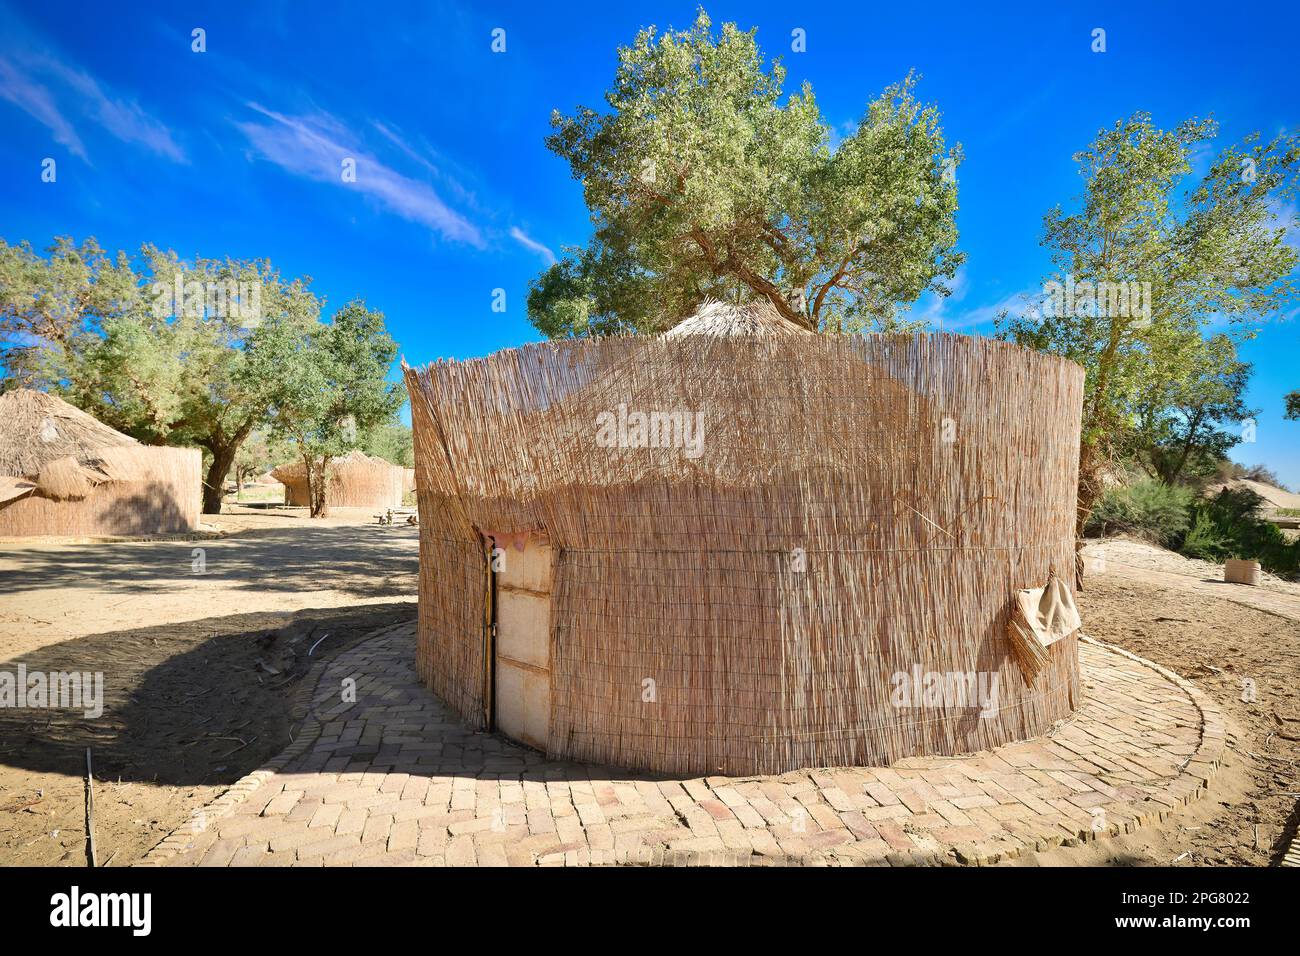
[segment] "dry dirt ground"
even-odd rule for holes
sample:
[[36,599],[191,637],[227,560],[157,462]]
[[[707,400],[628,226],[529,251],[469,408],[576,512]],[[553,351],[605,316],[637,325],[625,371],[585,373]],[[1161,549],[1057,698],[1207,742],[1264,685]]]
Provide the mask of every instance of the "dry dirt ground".
[[[94,720],[77,711],[0,709],[0,864],[83,865],[85,750],[91,747],[96,781],[95,814],[98,860],[120,866],[133,861],[229,785],[289,744],[291,696],[312,662],[336,653],[377,628],[414,618],[418,545],[416,528],[376,526],[368,513],[344,513],[312,522],[299,509],[273,514],[242,509],[212,520],[226,535],[212,540],[18,546],[0,545],[0,671],[97,671],[104,673],[104,715]],[[203,566],[196,565],[193,548],[203,548]]]
[[[1088,547],[1086,556],[1105,558],[1101,565],[1092,561],[1079,602],[1086,633],[1148,658],[1193,681],[1222,705],[1236,735],[1229,740],[1229,755],[1208,796],[1161,828],[1142,831],[1123,840],[1100,841],[1081,851],[1065,850],[1024,862],[1126,865],[1270,865],[1278,861],[1295,833],[1300,786],[1300,587],[1273,579],[1265,589],[1222,583],[1222,567],[1188,559],[1141,542],[1115,539]],[[1266,604],[1270,611],[1247,605]]]
[[[0,710],[0,863],[81,865],[84,861],[84,749],[93,750],[96,781],[96,830],[100,863],[130,864],[234,781],[285,747],[291,737],[290,700],[311,663],[335,654],[374,630],[415,616],[416,529],[377,527],[369,514],[351,513],[311,522],[298,510],[269,512],[240,508],[215,520],[225,536],[211,541],[20,546],[0,546],[0,671],[93,669],[105,672],[105,716],[94,721],[74,712]],[[1104,542],[1105,565],[1091,569],[1080,601],[1087,633],[1139,653],[1190,678],[1221,702],[1235,727],[1229,756],[1209,796],[1157,829],[1018,861],[1017,865],[1267,865],[1276,861],[1295,830],[1300,749],[1300,588],[1276,581],[1261,589],[1215,583],[1222,573],[1137,542]],[[194,572],[194,547],[203,547],[207,573]],[[1254,681],[1254,701],[1242,701],[1245,679]]]

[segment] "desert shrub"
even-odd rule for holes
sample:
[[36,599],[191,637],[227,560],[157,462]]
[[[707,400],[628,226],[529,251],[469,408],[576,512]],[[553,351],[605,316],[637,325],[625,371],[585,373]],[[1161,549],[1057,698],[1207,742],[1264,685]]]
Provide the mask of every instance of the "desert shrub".
[[1180,550],[1186,556],[1208,561],[1221,562],[1227,558],[1232,547],[1232,540],[1219,527],[1203,509],[1196,509]]
[[1181,540],[1189,525],[1189,508],[1192,498],[1191,490],[1183,487],[1167,485],[1155,479],[1143,479],[1130,484],[1106,489],[1088,521],[1085,531],[1090,534],[1131,533],[1165,547]]
[[1216,561],[1232,558],[1258,559],[1264,569],[1279,575],[1292,576],[1300,572],[1300,542],[1290,541],[1276,525],[1258,516],[1263,499],[1249,488],[1226,488],[1211,498],[1196,502],[1192,507],[1191,525],[1183,540],[1181,549],[1184,554]]

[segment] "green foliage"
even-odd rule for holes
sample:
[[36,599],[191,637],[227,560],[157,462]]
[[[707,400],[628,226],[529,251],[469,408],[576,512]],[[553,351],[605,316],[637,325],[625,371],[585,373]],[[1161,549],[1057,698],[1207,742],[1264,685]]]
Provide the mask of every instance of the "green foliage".
[[1285,407],[1285,413],[1284,417],[1291,420],[1300,420],[1300,390],[1296,390],[1287,394],[1284,399]]
[[1196,509],[1193,515],[1191,524],[1185,535],[1180,551],[1186,556],[1214,562],[1221,562],[1230,555],[1233,548],[1230,534],[1221,529],[1205,509]]
[[778,60],[767,65],[751,32],[726,23],[717,36],[702,9],[691,30],[659,34],[653,26],[642,30],[631,46],[618,50],[619,66],[606,97],[608,113],[580,106],[573,116],[553,115],[548,147],[569,162],[590,210],[596,233],[587,249],[573,249],[531,284],[529,319],[549,336],[661,331],[709,295],[725,299],[765,297],[789,319],[813,329],[839,331],[897,326],[897,304],[912,302],[927,289],[943,294],[963,257],[955,251],[956,171],[962,151],[945,147],[938,110],[915,100],[913,75],[887,89],[868,107],[856,131],[832,150],[830,133],[808,85],[781,102],[785,71]]
[[[1099,132],[1091,146],[1076,157],[1085,185],[1074,212],[1057,207],[1046,215],[1043,244],[1051,248],[1056,281],[1149,283],[1151,316],[1132,309],[1076,309],[1065,314],[1002,316],[1000,335],[1024,345],[1062,355],[1083,365],[1087,373],[1080,469],[1080,514],[1085,517],[1102,492],[1100,476],[1107,463],[1134,447],[1160,439],[1161,423],[1179,419],[1178,404],[1192,398],[1192,407],[1220,406],[1229,421],[1239,410],[1232,398],[1234,369],[1228,356],[1210,357],[1193,342],[1213,319],[1227,319],[1241,337],[1249,337],[1263,317],[1284,311],[1297,297],[1295,270],[1300,254],[1286,242],[1286,225],[1275,220],[1278,201],[1294,194],[1300,157],[1300,139],[1285,133],[1264,144],[1256,133],[1221,151],[1200,183],[1187,184],[1192,153],[1205,147],[1218,131],[1213,121],[1190,119],[1171,131],[1157,128],[1146,113],[1137,113]],[[1143,436],[1143,422],[1156,430]]]
[[[206,259],[180,260],[175,253],[144,244],[137,262],[120,253],[111,261],[92,238],[78,246],[60,237],[43,258],[26,245],[0,245],[0,341],[8,379],[57,392],[112,426],[150,444],[196,445],[205,450],[204,512],[219,512],[224,481],[245,438],[266,417],[276,366],[251,361],[263,346],[265,319],[309,323],[319,319],[320,304],[305,279],[284,280],[268,260]],[[256,301],[235,302],[224,292],[241,288],[256,293]]]
[[411,427],[396,423],[384,423],[368,430],[362,437],[359,446],[362,451],[369,455],[380,458],[405,468],[414,468],[413,434]]
[[277,318],[266,321],[261,331],[265,339],[249,359],[256,376],[272,385],[269,396],[271,436],[292,442],[306,467],[313,518],[326,512],[324,492],[329,460],[356,446],[359,435],[391,421],[405,399],[401,388],[386,379],[398,348],[386,331],[383,313],[367,309],[364,302],[357,299],[340,309],[329,324]]
[[1213,475],[1219,462],[1225,460],[1229,449],[1241,441],[1241,423],[1259,413],[1245,406],[1243,398],[1252,366],[1238,359],[1236,345],[1228,335],[1220,334],[1207,339],[1195,330],[1171,338],[1151,359],[1149,373],[1135,385],[1132,402],[1134,416],[1132,433],[1133,455],[1151,475],[1171,484],[1181,481],[1201,481]]
[[1290,541],[1276,525],[1258,516],[1263,499],[1250,488],[1224,488],[1212,498],[1198,501],[1192,507],[1192,524],[1181,550],[1190,556],[1218,562],[1230,558],[1256,559],[1265,570],[1280,575],[1295,575],[1300,569],[1300,541]]
[[69,356],[95,335],[95,324],[102,319],[130,313],[141,306],[144,294],[130,260],[123,252],[111,259],[92,237],[77,245],[70,237],[57,237],[43,257],[26,242],[12,246],[0,238],[0,359],[5,371],[5,384],[56,390],[67,382]]
[[1144,538],[1162,546],[1167,546],[1180,540],[1188,525],[1192,493],[1190,489],[1167,485],[1155,479],[1144,479],[1129,485],[1109,487],[1104,491],[1090,517],[1086,530],[1091,534],[1098,535],[1128,533]]

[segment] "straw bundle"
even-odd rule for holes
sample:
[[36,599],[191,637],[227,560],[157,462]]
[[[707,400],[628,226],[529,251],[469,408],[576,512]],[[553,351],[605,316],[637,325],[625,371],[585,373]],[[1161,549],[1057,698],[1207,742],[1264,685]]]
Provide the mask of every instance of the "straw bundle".
[[[804,766],[888,762],[909,755],[979,750],[1043,732],[1072,709],[1079,697],[1076,637],[1061,638],[1032,686],[1023,677],[1006,636],[1015,591],[1040,584],[1074,558],[1073,515],[1083,375],[1072,363],[991,340],[954,336],[827,336],[765,323],[712,306],[665,336],[538,343],[480,359],[404,370],[412,407],[421,517],[419,673],[464,718],[480,728],[490,721],[491,580],[483,532],[544,531],[554,550],[550,629],[550,754],[673,772],[773,773]],[[699,444],[645,441],[629,427],[612,446],[598,432],[620,405],[631,411],[701,414]],[[998,688],[995,712],[982,715],[960,699],[921,705],[899,693],[899,680],[928,675],[980,675]],[[656,688],[653,702],[642,700],[646,679]]]
[[35,490],[39,494],[53,500],[84,499],[90,492],[92,486],[86,471],[74,458],[66,457],[45,463],[38,473]]
[[24,389],[0,394],[0,536],[73,535],[144,535],[190,531],[198,524],[201,480],[201,455],[196,449],[146,447],[55,397]]
[[1057,641],[1078,631],[1082,623],[1071,593],[1053,572],[1044,587],[1017,590],[1008,630],[1010,646],[1027,682],[1032,684],[1050,660],[1050,647]]

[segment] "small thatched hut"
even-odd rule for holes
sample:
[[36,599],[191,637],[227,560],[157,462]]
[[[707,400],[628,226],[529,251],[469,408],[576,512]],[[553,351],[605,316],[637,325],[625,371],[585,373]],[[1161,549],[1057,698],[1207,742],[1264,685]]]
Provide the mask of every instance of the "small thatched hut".
[[[401,506],[405,486],[404,469],[381,458],[374,458],[354,449],[347,454],[329,461],[325,503],[330,507],[397,508]],[[275,467],[270,474],[285,486],[285,503],[296,506],[310,506],[305,463],[293,462]]]
[[778,773],[799,767],[888,763],[905,756],[976,751],[1042,733],[1073,710],[1081,698],[1075,633],[1045,648],[1041,670],[1027,677],[1008,635],[1020,591],[1074,578],[1074,510],[1083,374],[1073,363],[990,339],[951,335],[814,335],[786,321],[770,307],[712,303],[663,336],[542,342],[475,360],[404,369],[412,406],[421,523],[421,579],[417,666],[423,680],[474,726],[496,728],[555,756],[686,773]]
[[20,389],[0,394],[0,536],[87,536],[179,533],[194,530],[198,524],[201,495],[201,455],[197,449],[145,446],[56,397],[32,390]]

